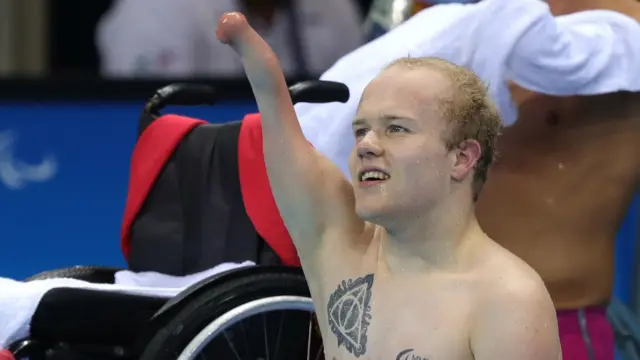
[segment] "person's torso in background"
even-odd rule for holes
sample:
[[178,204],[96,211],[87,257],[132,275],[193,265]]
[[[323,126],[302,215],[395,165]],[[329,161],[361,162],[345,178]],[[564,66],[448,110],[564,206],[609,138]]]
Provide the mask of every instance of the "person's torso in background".
[[637,156],[640,151],[640,94],[624,92],[594,96],[556,97],[537,93],[512,85],[511,89],[515,101],[519,104],[520,116],[516,123],[504,129],[498,143],[499,156],[489,172],[489,177],[478,202],[477,213],[480,224],[489,236],[531,265],[543,278],[557,308],[570,309],[604,304],[612,296],[614,282],[614,255],[616,235],[640,182],[640,162]]
[[[163,1],[139,0],[119,0],[98,26],[98,46],[102,48],[103,73],[108,76],[170,76],[175,73],[179,76],[241,76],[244,71],[234,50],[216,40],[215,32],[219,17],[226,11],[243,11],[242,4],[237,0],[167,0]],[[293,32],[297,31],[306,72],[319,75],[343,55],[363,44],[364,38],[360,15],[356,6],[349,0],[295,0],[298,27],[292,23],[286,11],[278,10],[271,27],[260,26],[260,21],[249,17],[249,21],[276,52],[287,75],[294,75],[300,70],[300,62],[296,60]],[[158,56],[149,55],[146,64],[110,66],[108,61],[123,62],[117,57],[118,47],[117,41],[129,42],[129,47],[136,47],[130,37],[137,37],[142,44],[148,37],[175,36],[177,34],[165,34],[164,29],[171,29],[167,21],[184,23],[180,27],[186,29],[175,49],[160,49],[148,51]],[[161,62],[188,55],[191,59],[177,71],[172,71],[170,63],[164,73]],[[123,56],[129,56],[130,49],[123,49]],[[149,16],[153,11],[162,16]],[[166,7],[162,9],[151,9],[155,7]],[[190,54],[176,53],[185,51]],[[133,12],[141,13],[137,17]],[[172,46],[167,41],[167,48]]]

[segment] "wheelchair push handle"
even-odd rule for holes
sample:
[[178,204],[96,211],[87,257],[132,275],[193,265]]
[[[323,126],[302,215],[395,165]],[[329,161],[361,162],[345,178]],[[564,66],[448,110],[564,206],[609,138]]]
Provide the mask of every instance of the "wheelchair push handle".
[[[204,84],[174,83],[159,89],[151,99],[147,103],[144,108],[143,113],[139,120],[138,127],[138,136],[140,136],[145,130],[156,118],[160,116],[160,111],[167,106],[172,105],[215,105],[218,100],[217,91],[212,87]],[[348,87],[344,84],[337,82],[317,80],[302,82],[294,85],[289,88],[290,95],[294,104],[301,102],[314,103],[320,103],[339,102],[346,103],[350,96]]]
[[290,95],[294,104],[302,102],[303,103],[324,103],[337,102],[346,103],[349,99],[350,94],[349,89],[345,84],[331,81],[316,80],[314,81],[307,81],[296,84],[289,88]]
[[[171,105],[214,105],[218,102],[218,97],[214,88],[207,85],[199,84],[175,83],[164,87],[158,90],[151,100],[145,105],[145,113],[157,114],[165,107]],[[316,80],[302,82],[294,85],[289,88],[290,94],[294,104],[302,102],[311,103],[322,103],[337,102],[346,103],[349,98],[349,89],[345,84],[331,81]]]
[[213,105],[217,103],[218,98],[215,89],[207,85],[199,84],[176,83],[164,87],[158,90],[151,100],[145,105],[145,112],[149,113],[156,114],[165,107],[171,105]]

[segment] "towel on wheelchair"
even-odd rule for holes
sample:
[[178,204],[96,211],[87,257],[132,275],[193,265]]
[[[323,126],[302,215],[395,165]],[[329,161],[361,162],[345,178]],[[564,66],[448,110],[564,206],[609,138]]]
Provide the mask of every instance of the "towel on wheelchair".
[[118,271],[115,275],[115,284],[98,284],[67,278],[37,280],[30,282],[23,282],[5,278],[0,278],[0,348],[5,347],[14,341],[28,337],[31,319],[44,295],[51,290],[57,288],[74,288],[89,289],[101,292],[112,292],[125,293],[140,296],[170,298],[175,296],[186,288],[206,278],[234,269],[256,265],[250,261],[239,263],[222,263],[208,270],[185,276],[173,276],[152,272],[142,272],[138,273],[127,270]]

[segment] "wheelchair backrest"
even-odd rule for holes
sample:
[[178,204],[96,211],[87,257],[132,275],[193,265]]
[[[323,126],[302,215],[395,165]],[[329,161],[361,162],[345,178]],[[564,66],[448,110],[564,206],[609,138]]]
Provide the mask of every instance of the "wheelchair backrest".
[[[132,157],[129,190],[122,228],[122,247],[130,268],[135,271],[154,271],[176,275],[184,275],[204,270],[225,262],[253,261],[258,264],[271,265],[282,263],[280,257],[258,232],[246,210],[239,175],[238,145],[243,123],[239,121],[222,124],[210,124],[201,120],[175,115],[161,115],[160,112],[165,105],[180,105],[215,104],[217,99],[213,89],[202,85],[174,84],[159,90],[145,107],[139,122],[139,137]],[[319,103],[336,101],[347,102],[349,95],[347,86],[339,83],[316,81],[296,85],[290,88],[293,101]]]

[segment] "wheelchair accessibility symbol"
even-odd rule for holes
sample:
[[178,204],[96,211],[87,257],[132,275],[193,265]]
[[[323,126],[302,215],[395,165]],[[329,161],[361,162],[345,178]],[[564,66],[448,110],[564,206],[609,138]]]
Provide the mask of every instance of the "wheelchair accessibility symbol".
[[56,158],[52,155],[45,156],[39,164],[30,164],[20,160],[15,157],[15,149],[17,138],[12,131],[0,131],[0,182],[10,190],[17,190],[25,187],[28,183],[45,182],[53,179],[57,172],[57,163]]

